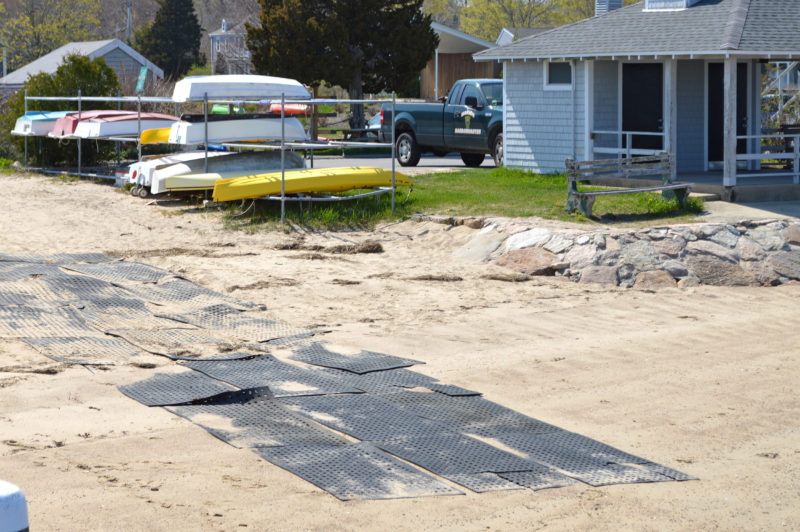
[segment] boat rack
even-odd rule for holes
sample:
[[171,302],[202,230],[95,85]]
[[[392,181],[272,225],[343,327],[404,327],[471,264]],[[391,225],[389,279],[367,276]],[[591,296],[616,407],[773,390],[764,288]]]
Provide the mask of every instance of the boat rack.
[[[395,182],[395,127],[391,128],[391,143],[346,141],[342,142],[337,141],[317,142],[309,141],[299,142],[286,140],[283,125],[280,142],[264,143],[220,143],[224,147],[258,149],[281,150],[281,196],[268,196],[258,199],[281,200],[281,223],[285,223],[285,202],[290,201],[321,202],[341,201],[356,199],[390,193],[392,214],[395,210],[396,187]],[[311,164],[313,169],[313,150],[350,147],[373,148],[391,147],[392,173],[392,186],[379,188],[371,192],[350,196],[310,196],[290,197],[285,194],[285,160],[283,153],[287,150],[307,150],[311,152]],[[396,96],[393,91],[391,99],[286,99],[284,94],[280,94],[280,99],[274,98],[254,100],[209,99],[207,94],[200,100],[191,100],[186,103],[202,102],[205,126],[205,157],[206,173],[208,169],[208,120],[209,104],[234,104],[241,105],[249,103],[260,105],[281,104],[281,121],[286,118],[285,109],[286,104],[310,105],[310,122],[313,123],[315,105],[330,104],[392,104],[392,118],[396,117],[395,108]],[[29,96],[26,89],[25,94],[25,113],[28,113],[28,101],[77,101],[77,111],[80,117],[82,102],[116,102],[119,110],[122,103],[135,102],[140,117],[142,103],[175,103],[175,116],[178,116],[178,103],[171,98],[161,97],[123,96],[112,97],[82,96],[79,90],[77,96],[72,97],[66,96],[47,97],[43,96]],[[46,173],[54,173],[84,177],[116,179],[116,176],[109,176],[93,173],[83,173],[81,166],[81,138],[73,135],[63,137],[68,140],[77,139],[78,153],[78,164],[77,173],[42,169]],[[119,150],[119,142],[137,142],[138,161],[142,160],[141,130],[141,117],[139,120],[137,137],[99,137],[95,140],[117,141]],[[27,136],[25,136],[25,166],[28,166],[28,151]]]

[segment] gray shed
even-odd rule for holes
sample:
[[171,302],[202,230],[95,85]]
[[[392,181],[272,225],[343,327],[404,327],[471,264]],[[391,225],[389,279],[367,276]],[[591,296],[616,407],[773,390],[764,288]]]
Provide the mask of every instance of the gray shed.
[[792,127],[777,131],[762,131],[762,76],[764,63],[795,64],[800,56],[800,7],[797,0],[648,0],[475,54],[475,61],[502,61],[504,81],[504,164],[540,172],[563,172],[565,158],[588,160],[668,151],[675,154],[680,178],[713,185],[733,199],[737,185],[767,184],[787,194],[800,192],[800,138]]
[[141,66],[146,66],[148,70],[148,79],[156,78],[161,80],[164,76],[163,70],[151,62],[124,42],[118,39],[69,43],[31,62],[0,79],[0,91],[9,92],[15,92],[21,89],[29,76],[43,72],[54,73],[61,64],[66,56],[73,54],[85,55],[92,59],[103,57],[107,65],[115,70],[120,81],[127,80],[137,80]]

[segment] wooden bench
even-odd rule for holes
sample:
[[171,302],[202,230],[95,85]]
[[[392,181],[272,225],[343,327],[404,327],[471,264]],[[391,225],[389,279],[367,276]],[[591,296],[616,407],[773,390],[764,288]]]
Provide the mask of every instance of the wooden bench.
[[[684,208],[686,204],[686,200],[692,187],[692,183],[673,183],[671,178],[674,161],[670,154],[665,153],[660,155],[645,156],[617,159],[607,159],[588,161],[575,161],[571,159],[566,160],[568,192],[565,212],[570,213],[578,208],[585,216],[590,217],[595,199],[599,196],[661,191],[664,198],[671,199],[676,196]],[[577,186],[578,182],[610,186],[625,186],[622,184],[633,177],[660,176],[663,184],[656,186],[637,186],[598,191],[578,191]]]

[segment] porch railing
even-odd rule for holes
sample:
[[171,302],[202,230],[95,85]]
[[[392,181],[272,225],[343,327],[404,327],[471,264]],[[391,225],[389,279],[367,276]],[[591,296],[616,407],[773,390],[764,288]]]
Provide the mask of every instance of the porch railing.
[[794,184],[800,184],[800,133],[763,133],[759,135],[748,135],[736,136],[737,140],[758,140],[759,153],[737,153],[736,157],[737,161],[744,161],[748,163],[755,161],[762,163],[766,161],[776,161],[778,165],[782,164],[784,168],[777,168],[773,171],[766,170],[762,167],[755,173],[744,171],[737,171],[737,177],[759,177],[792,176]]
[[[598,155],[614,155],[620,157],[629,158],[635,155],[657,155],[663,151],[664,139],[664,132],[631,131],[609,130],[597,130],[592,132],[593,145],[592,150],[593,154]],[[661,137],[661,147],[652,149],[640,148],[632,148],[634,136]],[[614,139],[609,142],[600,142],[599,136],[610,136]]]

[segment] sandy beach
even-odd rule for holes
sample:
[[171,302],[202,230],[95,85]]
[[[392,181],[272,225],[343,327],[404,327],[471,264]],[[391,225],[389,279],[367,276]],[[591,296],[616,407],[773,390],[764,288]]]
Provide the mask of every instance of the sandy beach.
[[[476,228],[410,221],[383,225],[370,232],[234,232],[223,229],[220,212],[187,207],[184,203],[143,201],[110,186],[29,175],[3,175],[0,199],[2,254],[103,253],[167,269],[209,289],[266,306],[266,314],[297,326],[330,330],[324,339],[349,350],[367,349],[426,362],[419,370],[443,382],[475,390],[499,404],[690,474],[700,480],[596,487],[581,485],[538,491],[524,490],[377,501],[343,501],[246,450],[227,445],[196,425],[161,408],[149,408],[123,395],[116,388],[173,368],[176,362],[153,355],[139,357],[136,363],[94,368],[57,363],[16,339],[0,339],[0,477],[21,487],[28,500],[31,530],[631,530],[800,530],[800,403],[796,386],[800,379],[800,283],[772,287],[698,287],[639,290],[579,284],[558,277],[538,277],[526,282],[489,281],[487,274],[509,272],[498,266],[455,259],[452,253],[477,234]],[[346,255],[324,252],[326,247],[378,240],[383,253]],[[286,247],[293,242],[324,247],[319,253]],[[520,223],[553,228],[564,223],[525,219]]]

